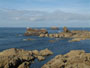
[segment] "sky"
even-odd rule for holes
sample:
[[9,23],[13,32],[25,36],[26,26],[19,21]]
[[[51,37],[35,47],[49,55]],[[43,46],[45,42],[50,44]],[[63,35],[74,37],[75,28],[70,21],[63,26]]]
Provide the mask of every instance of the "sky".
[[62,26],[75,27],[90,27],[90,0],[0,0],[0,27],[44,27],[59,26],[64,27]]

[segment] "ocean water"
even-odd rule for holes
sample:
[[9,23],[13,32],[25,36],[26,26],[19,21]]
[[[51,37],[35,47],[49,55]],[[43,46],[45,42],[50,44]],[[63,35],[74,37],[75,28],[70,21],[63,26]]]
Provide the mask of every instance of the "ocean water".
[[[2,51],[6,49],[13,48],[18,48],[28,50],[36,50],[34,49],[41,50],[47,48],[51,50],[54,54],[45,58],[47,59],[43,61],[38,62],[40,61],[37,61],[37,58],[33,64],[31,64],[30,68],[41,68],[43,65],[44,64],[50,60],[54,57],[59,54],[64,54],[70,51],[71,50],[85,50],[86,52],[90,52],[90,40],[85,40],[78,42],[69,42],[67,41],[71,39],[52,38],[42,38],[35,36],[25,36],[23,35],[26,30],[26,28],[0,28],[0,51]],[[49,32],[50,33],[57,33],[62,31],[62,28],[59,29],[61,30],[50,30],[50,28],[46,28]],[[68,28],[71,30],[89,30],[90,32],[90,28]],[[26,38],[31,38],[36,40],[30,41],[23,41],[23,39],[28,39]],[[49,40],[57,40],[53,43],[49,42]],[[39,27],[38,29],[40,29]]]

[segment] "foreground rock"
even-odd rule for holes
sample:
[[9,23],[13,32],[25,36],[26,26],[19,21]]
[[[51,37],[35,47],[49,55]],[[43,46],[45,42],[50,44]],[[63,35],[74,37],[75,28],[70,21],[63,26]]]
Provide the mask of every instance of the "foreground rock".
[[73,50],[68,53],[64,55],[58,55],[50,61],[42,66],[42,68],[90,68],[90,53],[85,53],[85,51],[81,50]]
[[[31,63],[37,58],[39,61],[44,60],[45,58],[44,56],[48,56],[48,55],[51,55],[50,51],[51,52],[50,50],[47,49],[43,50],[44,55],[42,54],[42,50],[41,51],[38,51],[38,50],[33,50],[33,51],[26,51],[22,49],[15,49],[15,48],[9,49],[2,52],[0,52],[0,68],[30,68]],[[48,52],[48,53],[45,53],[45,52]],[[47,51],[46,51],[47,50]],[[43,56],[42,55],[43,55]]]
[[39,36],[41,34],[47,34],[49,32],[45,29],[37,29],[27,28],[27,30],[24,35],[27,36]]
[[41,50],[40,53],[41,56],[48,56],[53,54],[54,53],[47,49],[43,49],[45,50]]

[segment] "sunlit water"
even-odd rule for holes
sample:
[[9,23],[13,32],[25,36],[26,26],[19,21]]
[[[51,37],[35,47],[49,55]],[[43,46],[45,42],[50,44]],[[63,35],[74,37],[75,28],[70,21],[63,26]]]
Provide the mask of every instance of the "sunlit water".
[[[34,49],[41,50],[47,48],[51,50],[54,54],[48,57],[46,57],[46,60],[39,62],[36,60],[35,61],[30,67],[31,68],[42,68],[40,67],[44,65],[42,64],[44,64],[54,57],[59,54],[64,54],[70,51],[71,50],[85,50],[86,52],[90,52],[90,40],[85,40],[78,42],[73,42],[71,43],[67,41],[71,39],[65,39],[57,38],[59,39],[51,38],[42,38],[34,36],[30,37],[32,36],[25,36],[23,35],[26,30],[26,28],[0,28],[0,51],[11,48],[18,48],[28,50],[36,50]],[[49,33],[56,33],[62,31],[62,28],[59,29],[61,30],[50,30],[49,28],[45,28],[48,29]],[[71,30],[90,30],[90,28],[68,28]],[[30,41],[24,41],[22,40],[27,38],[31,38],[36,40]],[[53,43],[49,42],[49,40],[57,40]]]

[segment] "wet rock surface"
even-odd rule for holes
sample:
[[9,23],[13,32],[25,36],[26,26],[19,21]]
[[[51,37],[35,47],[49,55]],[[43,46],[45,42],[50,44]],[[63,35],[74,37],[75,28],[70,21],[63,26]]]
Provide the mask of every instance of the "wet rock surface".
[[42,66],[42,68],[90,68],[90,53],[85,53],[85,51],[83,50],[73,50],[68,53],[64,55],[58,55],[54,58]]
[[[51,51],[47,49],[46,49],[42,51],[41,49],[41,51],[35,50],[31,51],[27,51],[22,49],[10,48],[12,49],[3,50],[5,51],[0,52],[0,68],[30,68],[30,66],[32,63],[36,58],[40,61],[44,60],[45,59],[44,55],[45,56],[51,55]],[[46,54],[46,52],[47,52],[47,53]],[[43,53],[45,54],[42,54]],[[42,55],[43,55],[43,56],[42,57]]]

